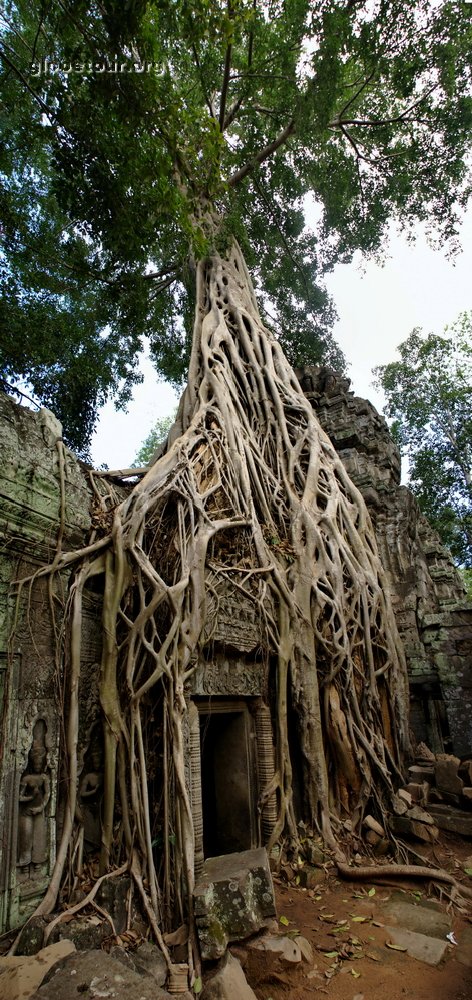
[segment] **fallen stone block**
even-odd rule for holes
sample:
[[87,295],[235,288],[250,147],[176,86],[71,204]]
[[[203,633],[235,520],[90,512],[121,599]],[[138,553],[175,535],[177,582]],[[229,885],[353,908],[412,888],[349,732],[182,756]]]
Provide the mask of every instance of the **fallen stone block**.
[[299,870],[299,883],[301,887],[309,889],[323,882],[325,878],[325,871],[312,865],[304,865],[305,866]]
[[410,800],[410,803],[408,803],[403,796],[398,793],[393,796],[392,803],[393,810],[396,815],[400,816],[405,814],[411,804],[411,796],[409,796]]
[[435,966],[439,964],[443,959],[447,949],[448,945],[447,941],[442,940],[401,928],[386,926],[385,929],[393,943],[405,948],[408,955],[427,964]]
[[472,813],[469,811],[460,810],[444,804],[430,804],[429,810],[437,827],[457,834],[461,836],[472,837]]
[[0,995],[3,1000],[25,1000],[35,994],[45,978],[55,964],[68,955],[75,952],[75,947],[71,941],[64,940],[43,948],[35,956],[0,956]]
[[102,951],[95,950],[87,952],[74,952],[60,962],[49,980],[41,986],[35,995],[34,1000],[70,1000],[81,997],[87,1000],[168,1000],[169,994],[158,986],[153,976],[142,975],[127,967],[121,962]]
[[300,935],[294,938],[295,942],[298,946],[301,952],[302,957],[308,964],[312,964],[314,960],[314,955],[312,947],[309,941],[303,936]]
[[429,796],[430,783],[426,781],[421,782],[409,782],[405,789],[411,794],[412,804],[425,804]]
[[406,788],[400,788],[397,793],[398,797],[406,803],[408,807],[411,807],[413,803],[411,792]]
[[466,787],[462,789],[462,797],[468,802],[472,803],[472,788]]
[[376,821],[375,818],[370,815],[365,815],[363,822],[363,826],[371,830],[377,834],[381,838],[385,836],[385,831],[381,825],[381,824]]
[[413,765],[408,768],[411,783],[421,784],[426,781],[430,784],[434,784],[435,774],[435,770],[433,766],[427,765]]
[[256,996],[247,981],[239,961],[228,951],[222,963],[216,974],[206,984],[201,996],[203,1000],[257,1000]]
[[434,843],[438,838],[438,830],[436,825],[431,825],[411,819],[407,815],[403,816],[397,816],[391,815],[389,818],[389,825],[392,832],[399,835],[416,839],[428,843]]
[[458,774],[458,770],[460,763],[460,759],[452,755],[443,755],[436,760],[435,767],[435,771],[436,785],[440,791],[456,795],[460,794],[463,788],[463,782]]
[[302,954],[301,949],[294,939],[289,938],[284,935],[265,935],[250,943],[251,948],[255,950],[273,952],[278,956],[280,960],[288,964],[297,964],[301,962],[302,958]]
[[444,941],[452,926],[451,916],[442,909],[430,904],[424,905],[394,897],[384,904],[385,922],[392,925],[394,924],[405,929]]
[[407,816],[412,820],[418,821],[430,825],[434,825],[434,821],[430,813],[426,811],[419,806],[417,804],[407,811]]
[[217,959],[223,955],[229,942],[244,939],[260,930],[276,914],[273,884],[266,849],[261,848],[227,855],[206,860],[196,885],[194,895],[196,922],[202,957],[206,959]]

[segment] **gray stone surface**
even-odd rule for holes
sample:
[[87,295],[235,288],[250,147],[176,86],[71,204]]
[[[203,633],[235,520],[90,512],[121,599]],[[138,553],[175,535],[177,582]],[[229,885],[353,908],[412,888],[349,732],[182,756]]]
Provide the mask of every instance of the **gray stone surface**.
[[206,985],[201,995],[202,1000],[257,1000],[256,995],[247,982],[240,961],[228,952],[216,974]]
[[405,929],[444,940],[451,929],[451,917],[441,909],[428,905],[417,904],[394,896],[384,905],[383,910],[386,915],[386,919],[389,924],[397,924]]
[[262,848],[208,859],[196,884],[194,896],[197,930],[203,959],[216,959],[223,955],[229,942],[243,939],[261,929],[267,920],[276,914],[272,879],[266,850]]
[[273,952],[284,962],[291,965],[300,963],[302,959],[302,955],[301,948],[295,940],[283,935],[268,934],[261,937],[255,941],[250,943],[250,946],[256,950]]
[[153,977],[159,987],[164,987],[167,977],[167,966],[163,955],[158,946],[149,941],[145,941],[133,952],[132,959],[135,968],[138,973],[145,974]]
[[436,966],[442,961],[446,953],[449,942],[401,928],[386,926],[385,929],[389,935],[392,942],[406,948],[407,954],[412,957],[427,964]]
[[34,995],[35,1000],[80,1000],[85,997],[89,1000],[152,1000],[168,1000],[169,994],[158,987],[155,978],[151,976],[143,976],[128,968],[121,962],[102,951],[89,951],[72,954],[57,966],[48,982],[44,983]]
[[457,809],[447,805],[433,803],[429,805],[429,810],[433,818],[436,825],[441,829],[456,833],[461,836],[472,837],[472,812]]

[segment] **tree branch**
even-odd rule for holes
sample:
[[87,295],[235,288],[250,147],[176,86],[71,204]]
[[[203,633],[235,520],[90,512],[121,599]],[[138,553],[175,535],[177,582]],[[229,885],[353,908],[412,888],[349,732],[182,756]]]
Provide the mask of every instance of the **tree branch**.
[[295,123],[292,118],[289,123],[275,139],[264,147],[250,160],[239,170],[232,174],[228,180],[228,187],[234,187],[250,173],[254,169],[267,159],[280,147],[286,143],[289,138],[295,131]]
[[203,96],[211,117],[214,118],[215,116],[211,101],[206,92],[204,85],[203,75],[199,58],[197,50],[195,43],[192,43],[192,51],[194,59],[195,64],[197,68],[199,76],[202,89]]
[[0,55],[8,66],[15,74],[35,100],[36,100],[44,114],[52,121],[54,121],[54,117],[49,108],[40,96],[30,85],[22,73],[10,59],[6,54],[4,48],[0,45]]
[[219,121],[220,131],[223,132],[225,123],[225,113],[228,90],[230,75],[232,51],[232,44],[231,42],[227,45],[225,57],[225,63],[222,87],[221,92],[220,104]]

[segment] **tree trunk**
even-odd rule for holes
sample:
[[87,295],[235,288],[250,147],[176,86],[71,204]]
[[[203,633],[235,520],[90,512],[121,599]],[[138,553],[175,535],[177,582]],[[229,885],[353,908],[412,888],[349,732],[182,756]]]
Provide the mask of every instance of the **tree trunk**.
[[[195,847],[189,791],[185,780],[183,727],[188,709],[188,683],[209,642],[212,610],[228,589],[252,605],[260,626],[260,644],[273,697],[276,769],[272,790],[277,792],[278,816],[272,839],[285,834],[295,840],[300,819],[335,846],[338,824],[348,815],[360,827],[366,806],[381,820],[408,745],[406,668],[371,525],[364,502],[318,422],[275,338],[262,325],[250,279],[238,247],[234,245],[226,260],[217,255],[198,264],[196,317],[189,380],[166,450],[115,513],[105,565],[105,641],[101,697],[105,713],[107,794],[102,859],[120,860],[127,852],[140,893],[147,884],[155,917],[159,921],[161,888],[167,901],[177,890],[175,871],[183,872],[182,898],[191,911]],[[148,725],[149,705],[164,697],[170,722],[166,728],[170,774],[166,778],[166,807],[175,839],[173,885],[159,886],[154,867],[147,789],[151,778],[146,764],[156,729]],[[112,839],[118,823],[112,817],[117,743],[120,805],[125,840]],[[292,788],[295,769],[302,792],[300,814],[296,813]],[[174,839],[166,829],[166,873]]]

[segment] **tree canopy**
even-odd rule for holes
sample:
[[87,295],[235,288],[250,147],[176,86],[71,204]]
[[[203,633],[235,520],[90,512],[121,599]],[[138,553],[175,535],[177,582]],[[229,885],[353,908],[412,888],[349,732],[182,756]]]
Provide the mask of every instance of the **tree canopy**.
[[[329,333],[334,311],[321,282],[324,271],[356,251],[377,252],[391,218],[411,229],[419,219],[451,241],[471,187],[466,160],[472,117],[470,90],[471,6],[434,0],[375,0],[371,3],[302,0],[171,0],[143,0],[130,4],[16,0],[5,3],[1,36],[1,115],[5,142],[1,153],[3,245],[0,261],[3,289],[0,372],[7,383],[27,380],[38,397],[62,418],[69,443],[82,449],[93,429],[98,406],[111,391],[124,404],[138,375],[136,364],[143,336],[147,336],[158,373],[180,384],[188,359],[193,312],[195,262],[236,236],[255,279],[256,292],[292,363],[325,361],[342,368],[343,358]],[[312,194],[320,221],[312,232],[305,225],[304,198]]]
[[378,380],[387,397],[386,415],[394,421],[393,430],[409,463],[409,486],[417,497],[420,507],[459,563],[472,567],[472,314],[465,313],[441,336],[430,334],[425,338],[419,329],[414,329],[410,335],[398,348],[401,359],[375,369]]
[[165,440],[176,418],[176,410],[162,418],[156,420],[156,421],[146,437],[143,441],[138,451],[134,461],[135,467],[142,467],[150,463],[156,450]]

